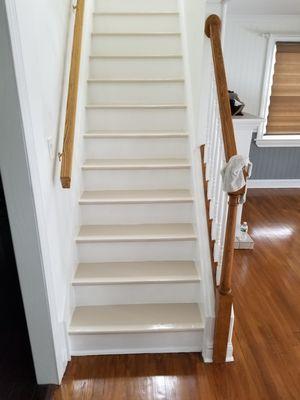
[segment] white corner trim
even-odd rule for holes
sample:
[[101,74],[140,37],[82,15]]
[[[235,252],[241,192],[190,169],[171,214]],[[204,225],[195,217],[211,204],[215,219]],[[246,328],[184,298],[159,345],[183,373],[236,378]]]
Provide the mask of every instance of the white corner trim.
[[[213,363],[213,345],[209,345],[211,346],[207,346],[204,350],[204,347],[202,351],[202,356],[204,363]],[[226,357],[226,362],[234,362],[233,350],[233,346],[232,343],[228,343]]]
[[259,179],[253,180],[255,179],[249,179],[247,185],[249,189],[254,188],[300,188],[300,179]]
[[260,111],[260,117],[265,121],[259,126],[257,138],[262,139],[264,134],[266,130],[271,93],[273,82],[274,69],[275,65],[276,55],[276,40],[274,36],[270,35],[266,35],[264,36],[267,40],[266,60],[261,98]]
[[300,135],[264,135],[262,139],[257,139],[255,142],[258,147],[300,147]]

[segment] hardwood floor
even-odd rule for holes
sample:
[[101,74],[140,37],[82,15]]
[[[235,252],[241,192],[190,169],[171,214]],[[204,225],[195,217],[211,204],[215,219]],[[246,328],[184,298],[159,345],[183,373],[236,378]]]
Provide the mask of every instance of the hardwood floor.
[[203,364],[198,354],[150,355],[109,356],[73,358],[68,367],[62,386],[56,390],[54,400],[101,400],[185,400],[189,399],[220,400],[285,400],[300,399],[300,208],[300,190],[260,190],[249,190],[247,206],[245,207],[244,220],[248,221],[251,234],[255,241],[255,249],[236,252],[233,290],[236,321],[234,338],[235,362],[230,364],[214,365]]

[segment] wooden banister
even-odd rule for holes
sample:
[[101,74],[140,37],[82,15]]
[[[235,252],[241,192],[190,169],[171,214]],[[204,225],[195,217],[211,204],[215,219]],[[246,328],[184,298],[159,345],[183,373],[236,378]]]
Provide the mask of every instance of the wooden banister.
[[[231,291],[234,249],[236,223],[237,209],[240,197],[245,193],[245,187],[237,192],[229,193],[229,205],[227,217],[225,239],[222,269],[220,284],[216,289],[216,316],[214,332],[213,362],[226,362],[226,357],[230,326],[233,299]],[[214,69],[220,116],[222,134],[225,156],[227,163],[231,157],[237,155],[237,150],[232,119],[230,105],[221,41],[221,19],[216,15],[212,15],[207,18],[205,26],[205,32],[211,43]]]
[[226,161],[228,161],[233,156],[237,154],[236,144],[235,139],[229,99],[227,82],[224,63],[221,41],[221,19],[216,15],[211,15],[206,19],[205,30],[206,35],[210,38],[211,43],[213,60],[215,75],[219,106],[222,131],[224,146]]
[[60,179],[63,188],[70,188],[71,184],[72,168],[73,154],[74,142],[75,128],[77,105],[78,91],[80,64],[83,29],[84,10],[85,0],[77,0],[77,4],[74,8],[76,11],[73,40],[71,64],[70,69],[66,114],[63,147],[61,155],[61,170]]

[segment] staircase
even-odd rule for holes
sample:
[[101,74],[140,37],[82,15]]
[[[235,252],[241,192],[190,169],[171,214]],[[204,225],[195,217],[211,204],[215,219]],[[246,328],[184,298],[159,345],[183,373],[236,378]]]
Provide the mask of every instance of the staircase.
[[79,201],[82,223],[77,238],[79,264],[72,283],[75,307],[69,329],[72,355],[162,352],[202,351],[204,321],[201,310],[201,280],[195,262],[197,250],[197,237],[193,223],[195,222],[189,136],[187,130],[187,115],[179,18],[176,0],[96,0],[90,59],[90,75],[87,83],[86,130],[83,136],[85,160],[82,166],[83,191]]

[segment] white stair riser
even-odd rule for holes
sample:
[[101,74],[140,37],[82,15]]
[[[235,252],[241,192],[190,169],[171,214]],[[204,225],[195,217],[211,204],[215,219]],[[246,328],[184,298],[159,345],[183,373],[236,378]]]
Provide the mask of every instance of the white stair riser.
[[158,169],[156,170],[108,170],[104,171],[94,170],[83,171],[83,190],[145,190],[166,189],[164,190],[173,189],[190,189],[190,169]]
[[110,131],[119,130],[138,131],[160,130],[169,131],[182,131],[186,130],[186,109],[119,109],[101,109],[93,108],[91,109],[87,109],[87,131],[107,130]]
[[109,78],[107,79],[163,79],[165,78],[174,79],[183,77],[183,63],[181,58],[100,58],[90,57],[90,77],[93,79]]
[[196,331],[174,332],[149,333],[101,334],[96,334],[90,335],[84,334],[70,335],[70,339],[71,355],[76,356],[110,354],[133,354],[146,353],[199,352],[202,350],[203,334],[203,330]]
[[93,32],[97,33],[102,32],[131,32],[179,32],[179,18],[177,14],[165,15],[161,14],[161,15],[152,14],[144,15],[117,15],[102,15],[96,14],[94,17],[94,25]]
[[160,283],[154,284],[144,283],[140,284],[136,283],[109,285],[94,285],[74,286],[76,306],[118,305],[123,304],[141,304],[164,303],[187,303],[200,302],[200,297],[199,295],[200,285],[199,281],[194,283]]
[[148,82],[89,82],[88,87],[88,104],[185,104],[184,82],[156,82],[150,81]]
[[134,36],[130,35],[93,35],[92,38],[91,50],[92,54],[101,55],[151,55],[159,53],[166,55],[181,54],[181,39],[179,35],[149,35],[151,36],[137,35]]
[[156,223],[188,223],[192,222],[193,214],[192,203],[173,204],[168,203],[164,204],[128,204],[124,205],[120,204],[113,205],[109,204],[105,205],[80,205],[81,219],[81,223],[85,225],[110,225]]
[[96,0],[95,7],[95,12],[156,12],[160,11],[165,12],[173,12],[178,10],[177,5],[177,0],[150,0],[152,1],[144,0]]
[[180,158],[184,159],[187,158],[188,150],[188,138],[128,138],[124,139],[120,138],[115,138],[111,139],[107,138],[85,138],[84,143],[84,153],[86,159],[110,159],[108,158],[124,159],[161,158]]
[[162,241],[160,242],[130,242],[126,243],[122,242],[112,243],[78,243],[79,262],[88,263],[104,262],[113,262],[158,261],[167,261],[171,260],[184,261],[189,261],[194,254],[195,248],[195,241]]

